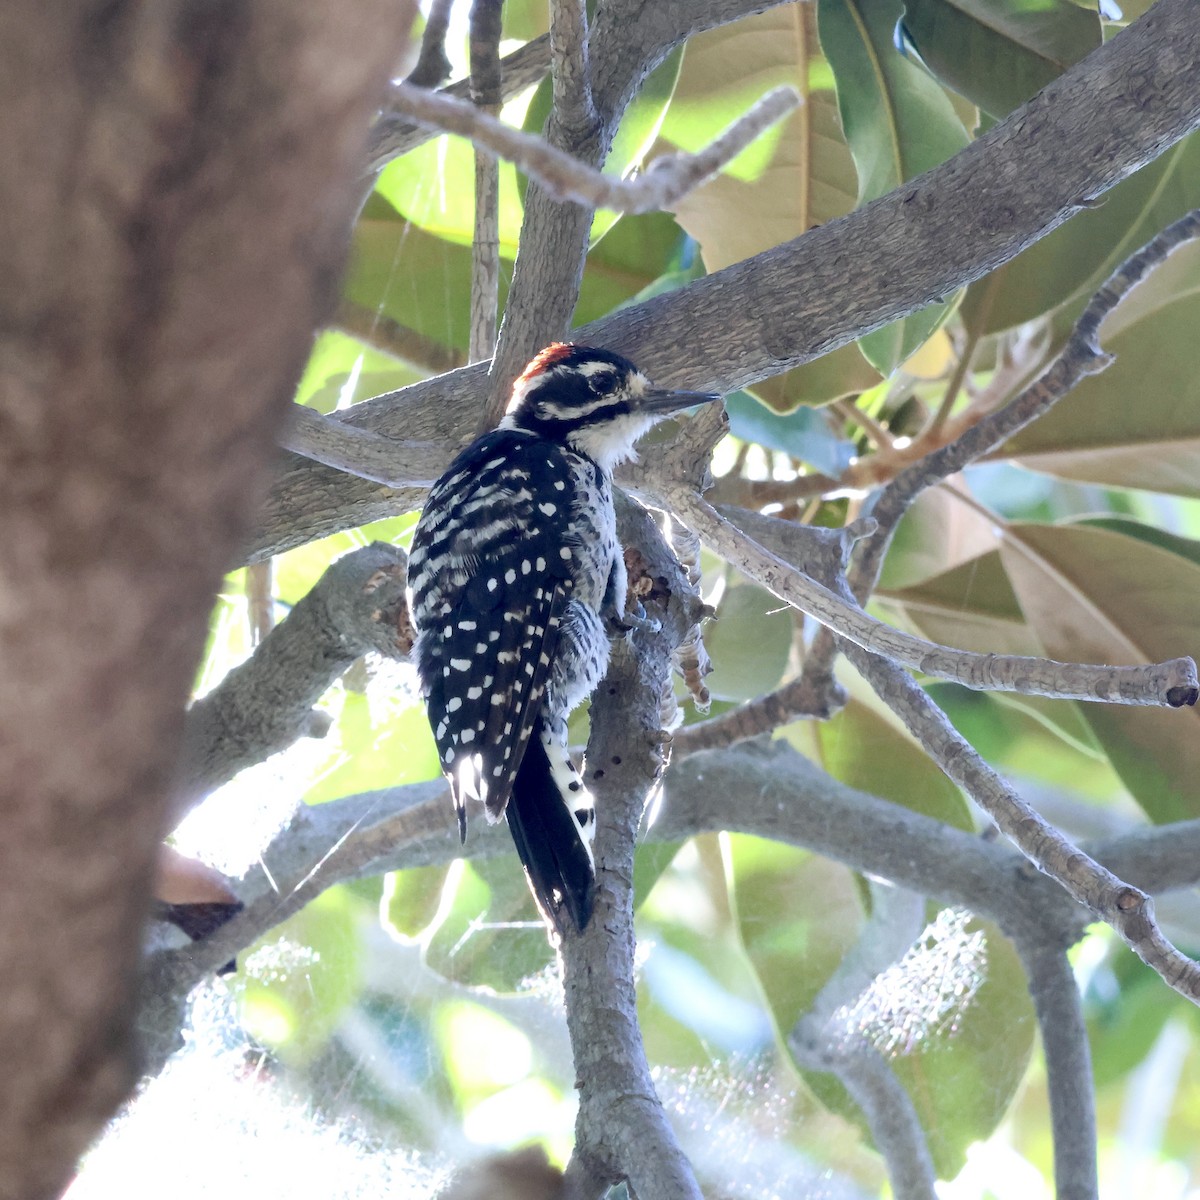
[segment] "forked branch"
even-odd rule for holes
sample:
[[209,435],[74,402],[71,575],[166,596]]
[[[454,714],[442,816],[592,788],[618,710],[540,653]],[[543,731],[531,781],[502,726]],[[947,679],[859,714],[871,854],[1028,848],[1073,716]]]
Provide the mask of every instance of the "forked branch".
[[449,95],[398,84],[392,89],[396,108],[418,123],[467,138],[478,148],[512,163],[536,180],[553,198],[633,214],[666,209],[722,168],[762,132],[802,103],[799,94],[790,88],[777,88],[766,94],[708,146],[697,153],[668,155],[654,160],[643,174],[628,180],[603,175],[536,136],[528,135]]

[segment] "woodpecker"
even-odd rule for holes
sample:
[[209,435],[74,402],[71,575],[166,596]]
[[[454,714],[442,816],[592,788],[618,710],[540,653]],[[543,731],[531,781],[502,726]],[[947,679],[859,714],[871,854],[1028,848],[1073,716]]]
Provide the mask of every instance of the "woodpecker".
[[466,838],[468,799],[480,800],[491,823],[505,816],[538,908],[561,939],[569,922],[582,931],[593,910],[595,804],[568,752],[567,718],[604,677],[609,657],[609,630],[626,628],[626,570],[616,530],[612,491],[612,468],[634,455],[634,442],[659,419],[681,409],[721,398],[716,394],[658,390],[628,359],[606,350],[556,342],[540,352],[516,380],[503,421],[460,453],[431,490],[415,533],[409,560],[409,607],[417,635],[413,653],[443,770],[450,781],[461,840]]

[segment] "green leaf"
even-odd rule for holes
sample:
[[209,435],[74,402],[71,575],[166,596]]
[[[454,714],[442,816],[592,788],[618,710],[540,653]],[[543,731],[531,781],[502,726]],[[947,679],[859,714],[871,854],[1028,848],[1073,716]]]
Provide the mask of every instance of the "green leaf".
[[[1200,588],[1200,568],[1178,555],[1122,534],[1086,526],[1013,525],[1006,529],[1000,555],[1028,621],[1048,656],[1066,662],[1126,664],[1160,661],[1196,651],[1195,595]],[[1200,798],[1194,785],[1200,774],[1200,715],[1194,707],[1175,710],[1088,703],[1080,709],[1126,787],[1152,820],[1163,822],[1200,816]]]
[[684,843],[680,841],[672,842],[644,842],[636,846],[634,864],[634,892],[633,905],[635,911],[639,910],[661,876],[671,864]]
[[674,267],[683,235],[670,215],[664,212],[623,217],[588,254],[578,303],[572,319],[577,326],[605,315],[626,303],[660,279]]
[[326,330],[318,335],[296,393],[295,400],[325,414],[386,391],[399,389],[422,378],[422,374],[411,367],[355,338],[335,330]]
[[995,333],[1032,320],[1079,296],[1090,295],[1116,266],[1165,226],[1200,204],[1200,136],[1194,133],[1106,193],[1098,206],[1082,211],[995,272],[972,285],[963,304],[963,318],[985,333]]
[[240,1004],[247,1027],[292,1061],[306,1061],[321,1051],[345,1009],[358,997],[362,986],[361,942],[358,933],[356,914],[359,904],[345,888],[333,887],[320,894],[301,911],[271,931],[270,940],[240,958]]
[[965,1164],[967,1151],[974,1142],[989,1137],[1004,1119],[1028,1068],[1036,1036],[1036,1019],[1023,969],[1012,944],[994,925],[974,919],[966,932],[984,931],[983,981],[963,1008],[952,1030],[936,1033],[919,1042],[917,1052],[892,1058],[893,1071],[910,1094],[924,1130],[939,1178],[953,1179]]
[[995,117],[1003,117],[1101,44],[1101,24],[1097,15],[1064,0],[905,0],[902,27],[924,62],[941,81]]
[[714,668],[704,681],[715,698],[728,700],[747,700],[768,692],[778,685],[786,668],[794,631],[791,609],[758,585],[740,583],[727,588],[718,608],[718,619],[705,630],[705,643]]
[[384,878],[384,888],[380,906],[381,924],[395,937],[404,941],[417,941],[429,928],[439,913],[443,893],[453,869],[452,865],[440,864],[388,872]]
[[852,700],[834,718],[817,726],[816,734],[822,765],[830,775],[851,787],[884,798],[911,810],[944,822],[960,829],[973,830],[974,824],[970,809],[957,787],[910,738],[875,710],[858,701]]
[[[900,56],[893,46],[893,32],[902,10],[900,0],[822,0],[818,10],[821,43],[835,76],[842,125],[858,174],[858,205],[866,204],[950,157],[968,144],[968,135],[943,90],[918,67]],[[886,377],[924,342],[948,315],[949,306],[938,303],[859,340],[864,357]]]
[[[444,347],[466,350],[469,333],[469,308],[464,298],[469,295],[471,272],[470,248],[432,235],[416,225],[387,214],[361,218],[354,229],[349,271],[343,288],[347,297],[357,304],[388,318]],[[501,299],[507,294],[507,275],[501,270]]]
[[[1000,453],[1034,469],[1057,477],[1121,487],[1132,487],[1195,497],[1200,495],[1200,346],[1194,334],[1200,326],[1200,251],[1192,246],[1168,263],[1173,273],[1160,281],[1157,274],[1129,298],[1137,304],[1113,315],[1114,331],[1103,338],[1105,348],[1117,358],[1105,372],[1085,378],[1045,416],[1004,445]],[[1192,270],[1184,286],[1179,272]]]
[[950,683],[928,683],[924,687],[957,729],[991,764],[1011,775],[1036,781],[1105,803],[1121,799],[1125,789],[1076,705],[1043,698],[983,693]]
[[837,476],[848,466],[857,452],[854,444],[837,434],[828,420],[821,414],[810,408],[801,408],[786,416],[778,415],[743,391],[726,396],[725,406],[730,422],[730,432],[736,437],[778,450],[800,459],[826,474]]
[[[385,166],[376,185],[376,193],[386,199],[399,214],[433,236],[469,248],[474,238],[475,150],[469,140],[453,135],[443,135],[422,144]],[[499,194],[498,225],[501,257],[514,260],[523,218],[523,206],[515,166],[502,160],[499,164]],[[500,117],[507,123],[520,127],[530,101],[527,94],[505,104]]]
[[[951,1178],[961,1169],[968,1146],[993,1132],[1010,1105],[1028,1065],[1035,1029],[1031,1001],[1015,951],[999,932],[984,924],[985,942],[981,980],[957,1014],[952,1029],[921,1030],[922,1012],[911,1013],[917,1034],[909,1039],[910,1052],[891,1057],[893,1071],[912,1097],[940,1177]],[[775,1025],[781,1045],[858,936],[861,925],[860,895],[852,871],[798,849],[739,835],[728,835],[728,862],[737,927]],[[804,1071],[805,1080],[825,1105],[865,1125],[861,1114],[832,1076]],[[905,1031],[882,1028],[877,1032],[904,1037]]]
[[727,835],[727,857],[736,922],[746,952],[762,988],[782,1048],[795,1022],[804,1014],[856,938],[862,921],[861,899],[854,874],[841,865],[793,847],[744,835]]
[[1079,522],[1081,526],[1099,528],[1134,538],[1181,556],[1192,563],[1200,567],[1200,541],[1180,536],[1159,528],[1125,517],[1097,517],[1084,519]]
[[348,693],[337,723],[338,741],[333,751],[335,758],[331,765],[305,796],[306,803],[319,803],[357,793],[437,778],[441,771],[435,743],[422,704],[413,704],[389,719],[382,717],[379,704],[373,705],[368,696]]
[[463,863],[457,875],[453,896],[444,916],[428,943],[425,963],[448,979],[474,987],[487,987],[500,992],[517,992],[522,982],[544,970],[554,958],[545,926],[538,914],[516,855],[505,854],[494,858]]

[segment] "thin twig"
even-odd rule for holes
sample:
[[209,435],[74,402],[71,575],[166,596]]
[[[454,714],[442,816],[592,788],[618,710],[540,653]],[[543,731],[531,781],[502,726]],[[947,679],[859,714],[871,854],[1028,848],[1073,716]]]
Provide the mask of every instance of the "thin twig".
[[[439,135],[440,130],[427,124],[415,124],[406,114],[388,111],[377,118],[368,135],[367,165],[363,177],[372,178],[389,162]],[[538,83],[544,76],[550,65],[550,48],[549,35],[542,35],[502,59],[502,101],[507,102]],[[468,79],[459,81],[444,89],[443,94],[466,100],[470,95],[470,83]]]
[[1125,297],[1178,247],[1200,236],[1200,209],[1194,210],[1167,227],[1123,263],[1097,291],[1080,316],[1063,350],[1041,377],[1006,406],[977,423],[952,442],[900,473],[884,490],[871,512],[879,523],[878,532],[861,546],[850,576],[851,588],[861,603],[873,590],[888,546],[899,520],[922,491],[958,472],[1003,443],[1044,414],[1085,377],[1102,371],[1114,360],[1100,348],[1098,337],[1103,321]]
[[429,88],[439,87],[450,74],[451,64],[444,45],[454,0],[432,0],[426,22],[417,64],[404,81],[414,86]]
[[[474,156],[475,199],[470,308],[469,360],[474,361],[490,359],[495,345],[499,290],[500,249],[499,244],[499,164],[495,157],[476,148]],[[501,30],[502,0],[473,0],[470,21],[471,98],[478,110],[495,118],[499,115],[502,94],[499,49]]]
[[1200,1005],[1200,965],[1179,952],[1162,933],[1154,918],[1152,898],[1107,871],[1039,816],[980,756],[953,726],[931,698],[895,664],[843,638],[842,650],[948,777],[957,782],[1034,864],[1058,881],[1079,902],[1112,926],[1142,960],[1178,992]]
[[977,654],[931,643],[895,629],[875,619],[761,546],[720,514],[690,488],[668,485],[663,488],[663,500],[716,552],[780,598],[864,649],[935,677],[949,679],[977,690],[993,690],[1122,704],[1178,707],[1195,703],[1200,694],[1200,682],[1193,659],[1180,657],[1161,663],[1133,667],[1059,663],[1043,658]]
[[446,94],[426,92],[398,83],[392,91],[398,108],[414,120],[446,132],[458,134],[494,156],[511,161],[557,199],[632,214],[663,210],[716,173],[761,133],[801,103],[801,96],[789,87],[776,88],[765,95],[708,146],[696,154],[670,154],[654,160],[643,174],[630,180],[608,177],[548,144],[544,139],[523,133]]

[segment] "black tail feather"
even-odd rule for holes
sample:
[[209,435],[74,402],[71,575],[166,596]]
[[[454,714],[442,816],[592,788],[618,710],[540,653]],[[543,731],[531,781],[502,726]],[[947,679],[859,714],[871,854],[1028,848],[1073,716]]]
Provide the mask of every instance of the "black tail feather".
[[537,905],[561,936],[565,932],[564,909],[577,930],[583,930],[591,918],[594,896],[594,871],[592,859],[576,821],[554,782],[547,754],[541,740],[540,718],[531,736],[516,777],[506,811],[510,830]]

